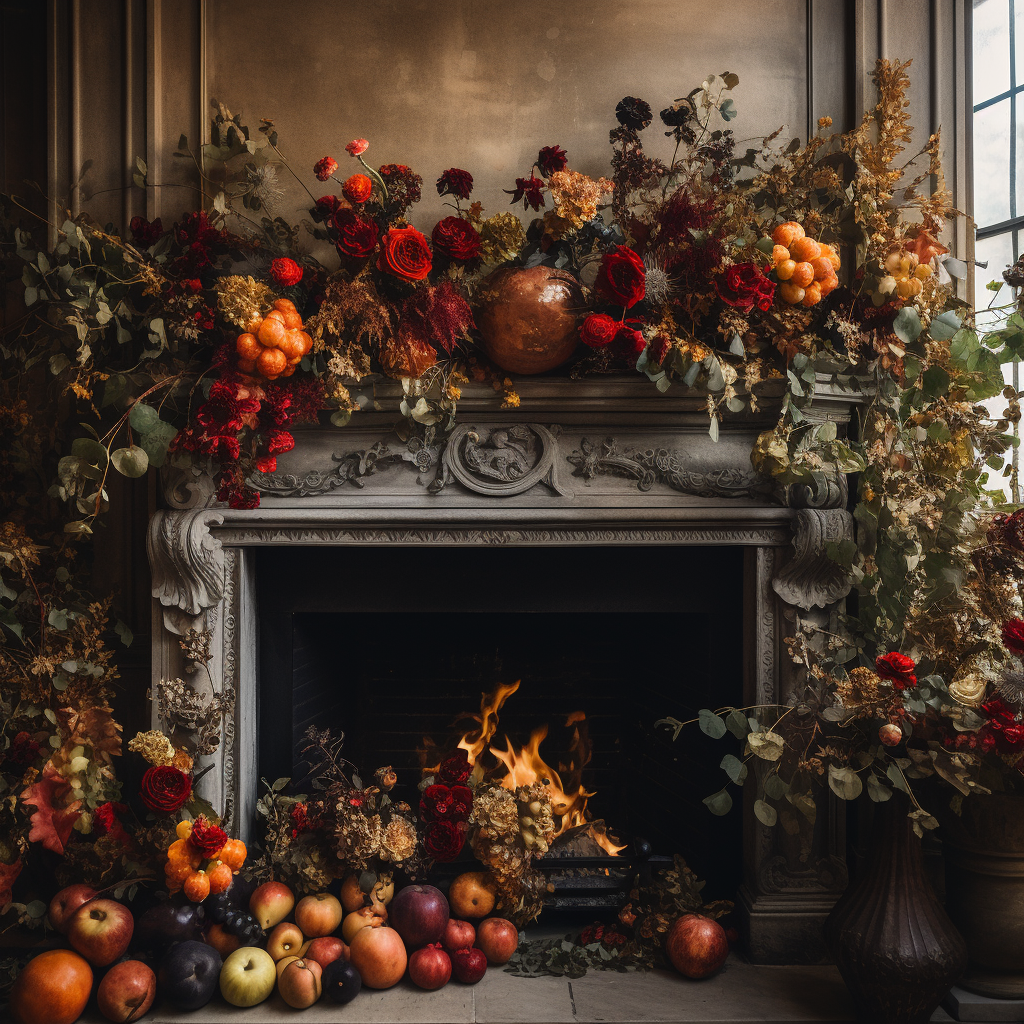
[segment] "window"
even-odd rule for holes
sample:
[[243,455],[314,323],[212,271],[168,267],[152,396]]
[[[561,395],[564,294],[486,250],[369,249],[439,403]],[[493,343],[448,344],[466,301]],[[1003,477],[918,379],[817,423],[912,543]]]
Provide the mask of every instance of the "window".
[[[975,259],[980,264],[975,275],[975,302],[979,332],[995,327],[1006,315],[1005,306],[1013,297],[1006,286],[998,294],[986,288],[989,282],[1001,280],[1002,272],[1016,261],[1024,244],[1024,170],[1018,172],[1018,154],[1024,159],[1024,0],[973,0],[973,110],[974,214],[977,225]],[[1020,500],[1018,481],[1018,449],[1012,451],[1008,494],[1015,502]],[[1019,365],[1016,361],[1003,367],[1006,380],[1019,388]],[[989,404],[993,414],[1000,414],[1005,403],[998,397]],[[998,487],[998,476],[990,481]]]

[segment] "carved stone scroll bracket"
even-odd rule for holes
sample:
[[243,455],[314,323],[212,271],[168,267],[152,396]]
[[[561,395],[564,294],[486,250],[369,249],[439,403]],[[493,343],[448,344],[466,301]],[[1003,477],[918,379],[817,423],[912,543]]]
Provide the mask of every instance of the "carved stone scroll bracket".
[[852,580],[848,572],[828,556],[827,549],[828,544],[854,539],[853,517],[845,509],[800,509],[795,513],[793,543],[796,555],[778,573],[772,581],[773,590],[788,604],[805,611],[826,607],[845,598],[852,588]]
[[224,595],[224,558],[220,543],[210,532],[210,526],[224,523],[224,516],[219,512],[204,508],[172,511],[160,510],[155,513],[150,524],[147,546],[153,581],[152,595],[164,608],[164,625],[172,633],[182,635],[190,628],[201,628],[207,611],[218,607]]
[[170,461],[161,468],[160,478],[165,500],[171,508],[181,510],[208,507],[215,503],[217,488],[212,464],[209,459],[201,463],[190,460],[186,463],[178,464]]

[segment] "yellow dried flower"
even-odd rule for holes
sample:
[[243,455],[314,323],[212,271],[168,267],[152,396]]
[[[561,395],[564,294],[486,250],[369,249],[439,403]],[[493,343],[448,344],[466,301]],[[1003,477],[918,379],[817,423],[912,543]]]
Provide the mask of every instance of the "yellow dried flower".
[[[578,229],[595,217],[600,199],[614,190],[614,183],[602,177],[595,180],[580,172],[568,170],[553,172],[548,179],[548,185],[555,207],[549,229],[557,238],[569,228]],[[546,215],[545,222],[547,227],[550,219]]]
[[151,730],[140,732],[128,742],[128,749],[143,756],[146,761],[155,766],[165,766],[173,764],[175,760],[176,751],[170,740],[161,732],[157,730]]
[[494,264],[504,262],[516,256],[526,240],[526,232],[519,218],[510,212],[503,212],[495,215],[483,221],[479,227],[481,242],[480,254],[485,264]]
[[218,296],[218,307],[227,320],[241,327],[245,327],[264,313],[272,304],[270,287],[264,283],[257,281],[251,276],[245,277],[234,275],[217,279],[215,286]]

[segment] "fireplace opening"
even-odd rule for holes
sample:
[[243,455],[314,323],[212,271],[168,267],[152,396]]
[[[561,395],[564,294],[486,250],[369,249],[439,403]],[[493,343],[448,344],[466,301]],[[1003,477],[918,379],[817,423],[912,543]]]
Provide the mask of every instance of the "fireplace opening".
[[724,818],[711,815],[701,801],[726,781],[717,766],[725,749],[692,726],[676,743],[659,718],[693,719],[700,708],[743,704],[743,550],[736,548],[381,548],[267,549],[258,552],[260,647],[259,680],[259,774],[269,780],[289,776],[301,790],[305,769],[302,754],[308,727],[345,731],[345,756],[369,778],[378,766],[392,765],[399,777],[395,795],[415,806],[422,766],[451,751],[479,713],[482,694],[518,681],[520,686],[502,705],[494,744],[523,747],[540,726],[548,727],[539,752],[554,769],[568,770],[582,714],[592,753],[582,773],[589,818],[601,821],[630,859],[647,843],[655,856],[681,855],[707,883],[708,898],[733,898],[742,870],[742,816],[739,803]]

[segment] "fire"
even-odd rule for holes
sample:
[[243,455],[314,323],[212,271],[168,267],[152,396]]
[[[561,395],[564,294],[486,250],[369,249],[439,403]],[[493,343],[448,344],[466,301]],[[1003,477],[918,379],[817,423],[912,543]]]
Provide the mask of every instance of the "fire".
[[[467,751],[470,763],[475,766],[487,751],[505,768],[505,775],[499,780],[502,787],[512,790],[539,782],[544,786],[554,814],[559,820],[556,838],[572,829],[591,824],[586,812],[588,799],[596,794],[586,791],[581,782],[583,768],[590,759],[590,746],[585,734],[585,712],[572,712],[565,725],[574,727],[570,751],[572,758],[568,767],[570,781],[564,784],[560,773],[545,761],[540,752],[541,745],[548,735],[548,725],[537,727],[525,745],[516,750],[505,735],[505,750],[490,745],[498,726],[498,713],[506,701],[520,687],[518,680],[511,684],[499,684],[493,693],[482,695],[480,715],[474,715],[478,728],[464,735],[457,746]],[[594,822],[590,830],[591,837],[610,855],[615,856],[626,847],[613,843],[601,823]]]

